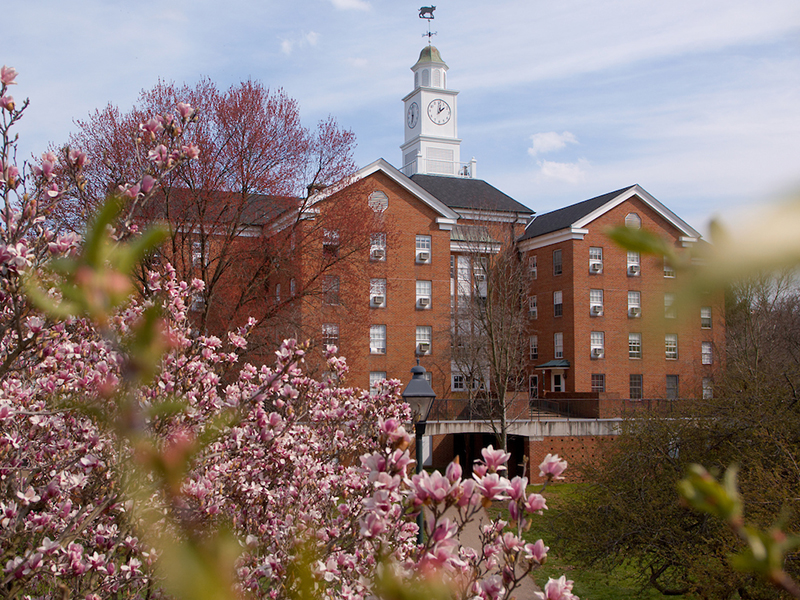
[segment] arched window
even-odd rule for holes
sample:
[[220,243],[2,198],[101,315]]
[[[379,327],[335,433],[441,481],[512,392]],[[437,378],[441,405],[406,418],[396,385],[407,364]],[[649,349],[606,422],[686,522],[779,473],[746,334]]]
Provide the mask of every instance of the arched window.
[[637,213],[631,212],[626,215],[625,220],[625,226],[630,228],[637,229],[641,229],[641,219]]
[[440,87],[441,85],[441,71],[438,69],[434,69],[433,72],[433,87]]
[[430,85],[430,73],[428,69],[424,69],[422,73],[422,86],[425,87],[429,87]]

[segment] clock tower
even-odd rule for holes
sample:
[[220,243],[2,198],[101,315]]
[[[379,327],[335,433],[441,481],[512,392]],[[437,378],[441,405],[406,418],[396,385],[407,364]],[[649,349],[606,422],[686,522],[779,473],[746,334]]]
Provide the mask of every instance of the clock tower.
[[460,161],[460,140],[457,136],[457,91],[446,89],[446,75],[448,67],[442,59],[437,48],[429,44],[421,51],[418,61],[411,69],[414,74],[414,90],[403,98],[405,113],[404,123],[405,130],[404,143],[401,147],[403,161],[402,172],[408,176],[418,173],[458,176],[467,173]]

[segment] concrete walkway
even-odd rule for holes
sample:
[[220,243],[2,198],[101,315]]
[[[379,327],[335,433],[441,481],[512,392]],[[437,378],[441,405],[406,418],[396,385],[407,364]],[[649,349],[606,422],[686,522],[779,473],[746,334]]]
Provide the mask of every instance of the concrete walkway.
[[[490,518],[483,509],[480,514],[480,518],[472,521],[466,526],[459,537],[459,540],[463,546],[471,547],[479,551],[481,547],[480,538],[480,530],[482,526],[490,522]],[[526,577],[514,591],[511,596],[504,600],[531,600],[535,599],[534,592],[540,591],[540,589],[531,577]],[[445,516],[454,519],[446,513]]]

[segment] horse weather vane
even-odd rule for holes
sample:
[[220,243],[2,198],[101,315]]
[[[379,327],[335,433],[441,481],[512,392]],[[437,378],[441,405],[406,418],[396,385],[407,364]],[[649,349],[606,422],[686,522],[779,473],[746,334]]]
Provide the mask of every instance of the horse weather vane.
[[434,12],[437,6],[424,6],[419,9],[419,18],[427,20],[428,24],[428,32],[421,35],[426,38],[427,36],[429,45],[430,45],[432,36],[437,34],[437,32],[431,32],[430,27],[430,23],[434,18]]

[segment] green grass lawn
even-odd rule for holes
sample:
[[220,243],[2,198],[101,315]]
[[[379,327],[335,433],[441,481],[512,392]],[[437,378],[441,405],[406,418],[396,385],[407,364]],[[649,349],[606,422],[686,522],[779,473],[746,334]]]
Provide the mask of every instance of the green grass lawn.
[[[560,513],[564,498],[579,491],[581,484],[558,483],[548,487],[546,494],[548,509],[542,516],[534,515],[532,527],[525,535],[526,540],[533,542],[541,538],[550,547],[546,564],[534,572],[534,578],[541,587],[549,577],[557,578],[563,575],[574,581],[573,592],[583,600],[602,600],[665,599],[662,595],[651,588],[645,589],[633,578],[634,572],[629,568],[621,567],[609,572],[601,568],[575,564],[565,558],[565,549],[559,547],[559,542],[552,531],[552,522]],[[507,510],[499,506],[492,511],[502,511],[508,519]],[[540,486],[531,486],[528,493],[538,491]]]

